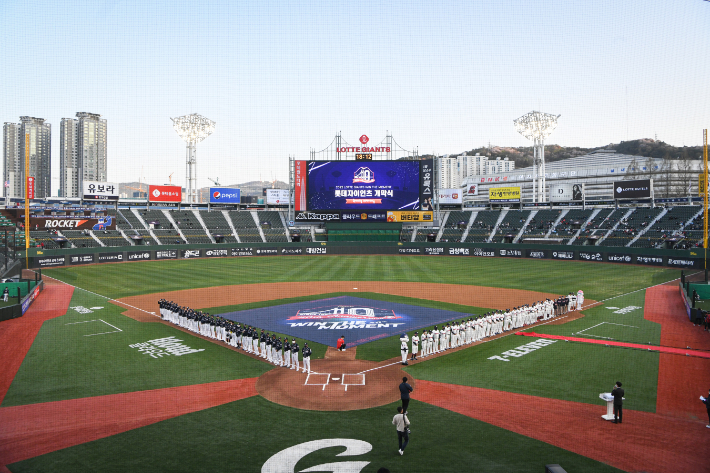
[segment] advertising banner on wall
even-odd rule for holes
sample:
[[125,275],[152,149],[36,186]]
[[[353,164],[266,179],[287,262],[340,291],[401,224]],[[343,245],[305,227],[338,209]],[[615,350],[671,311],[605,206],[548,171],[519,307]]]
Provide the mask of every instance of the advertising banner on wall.
[[210,187],[210,203],[221,204],[239,204],[241,197],[241,190],[239,189],[218,187]]
[[119,186],[115,183],[92,181],[83,181],[83,199],[86,200],[111,201],[117,201],[119,198]]
[[582,201],[584,193],[584,184],[579,184],[564,183],[560,184],[550,184],[549,189],[549,198],[550,202],[565,202]]
[[290,191],[287,189],[266,189],[266,205],[289,205],[290,197]]
[[319,222],[336,221],[340,221],[340,212],[313,212],[301,211],[296,213],[295,218],[295,222]]
[[439,204],[461,204],[463,194],[462,189],[439,189],[438,193],[439,199]]
[[387,212],[341,212],[341,221],[366,221],[370,222],[377,221],[383,222],[387,221]]
[[34,199],[35,197],[35,178],[30,176],[26,177],[27,183],[27,193],[28,199]]
[[116,221],[110,216],[96,218],[82,218],[60,217],[30,217],[30,228],[40,230],[46,229],[69,230],[81,230],[85,229],[98,231],[116,229]]
[[307,210],[307,161],[298,160],[294,162],[294,210],[297,212]]
[[478,184],[470,184],[472,185],[468,185],[464,190],[465,194],[471,196],[477,196],[478,194],[479,189],[478,188]]
[[417,211],[387,211],[387,222],[433,222],[433,212],[429,211],[415,212]]
[[169,202],[180,203],[182,200],[182,190],[180,186],[150,185],[148,194],[149,202]]
[[35,266],[42,268],[46,267],[61,266],[65,266],[66,256],[49,256],[47,257],[41,257],[35,259]]
[[521,187],[496,187],[494,188],[489,188],[489,201],[496,203],[515,203],[520,202],[521,198]]
[[94,254],[86,254],[84,255],[71,255],[69,256],[70,260],[70,264],[74,265],[77,264],[86,264],[93,263],[94,261]]
[[614,181],[614,199],[629,199],[650,198],[652,193],[653,185],[653,179],[644,179],[642,180],[620,181]]

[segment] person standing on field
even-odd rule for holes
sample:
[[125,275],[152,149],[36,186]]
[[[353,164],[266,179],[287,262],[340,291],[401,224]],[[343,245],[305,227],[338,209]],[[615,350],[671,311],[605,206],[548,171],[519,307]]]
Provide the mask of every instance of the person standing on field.
[[311,350],[306,341],[304,345],[302,352],[303,366],[303,373],[310,373],[310,364]]
[[399,389],[401,394],[402,408],[406,415],[408,406],[410,399],[410,394],[414,389],[407,382],[408,378],[403,376],[402,381],[403,382],[399,385]]
[[394,416],[392,423],[396,426],[397,432],[398,433],[399,449],[398,451],[400,455],[403,455],[405,449],[409,441],[409,426],[410,424],[406,415],[406,411],[404,411],[402,407],[398,407],[397,410],[398,414]]
[[408,346],[409,338],[406,333],[403,333],[400,338],[401,353],[402,359],[402,365],[408,365],[407,359],[408,351]]

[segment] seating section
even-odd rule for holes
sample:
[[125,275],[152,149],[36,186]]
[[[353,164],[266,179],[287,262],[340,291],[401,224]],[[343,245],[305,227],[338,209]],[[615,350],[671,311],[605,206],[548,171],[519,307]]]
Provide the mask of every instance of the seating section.
[[108,230],[104,231],[93,231],[94,235],[101,240],[102,243],[107,246],[117,247],[124,246],[131,246],[130,242],[125,239],[118,230]]
[[626,211],[625,209],[601,209],[599,213],[584,227],[577,238],[573,241],[572,245],[585,245],[589,236],[593,236],[602,238],[607,232]]
[[138,230],[145,228],[131,210],[127,209],[119,209],[117,216],[117,227],[124,230],[131,229]]
[[263,242],[261,236],[250,211],[229,211],[228,214],[239,237],[242,242]]
[[428,241],[428,235],[431,233],[437,234],[435,229],[427,228],[420,228],[415,238],[415,241],[420,242],[424,242]]
[[189,244],[208,244],[212,242],[194,213],[190,210],[171,210],[170,214],[175,223]]
[[563,210],[543,209],[537,212],[531,219],[524,231],[523,238],[544,238],[554,224],[562,211]]
[[620,222],[618,226],[603,242],[603,246],[618,247],[624,247],[654,220],[663,210],[662,208],[639,207],[634,209],[632,213]]
[[486,242],[488,239],[500,215],[500,211],[493,211],[485,210],[479,212],[470,229],[465,242]]
[[87,248],[98,247],[102,246],[89,234],[85,234],[83,230],[63,230],[62,233],[75,247],[80,248]]
[[257,213],[258,219],[261,224],[264,235],[267,242],[287,242],[286,229],[283,225],[278,211],[258,211]]
[[[30,232],[31,241],[32,240],[35,242],[33,246],[44,244],[44,249],[59,249],[60,245],[53,240],[54,235],[48,231],[44,230],[40,230],[34,231],[34,230]],[[12,234],[10,234],[8,238],[10,241],[10,246],[17,246],[13,245]],[[22,233],[22,246],[24,249],[24,233]]]
[[501,242],[506,235],[511,235],[516,236],[525,223],[531,211],[527,210],[519,211],[521,210],[509,210],[508,212],[501,222],[496,233],[495,238],[496,242]]
[[471,212],[457,211],[452,211],[449,215],[440,241],[453,242],[459,242],[465,231],[465,228],[459,228],[459,222],[464,222],[467,226],[470,219]]
[[236,243],[237,241],[229,224],[221,211],[214,211],[208,212],[202,211],[201,214],[202,219],[210,234],[214,235],[216,234],[224,236],[224,243]]
[[700,215],[689,222],[681,233],[684,239],[679,246],[689,248],[700,246],[702,246],[704,235],[704,220],[702,212]]
[[[669,209],[667,213],[662,217],[638,240],[631,245],[634,247],[645,247],[649,248],[656,247],[661,247],[668,238],[676,238],[685,239],[687,235],[684,235],[683,228],[698,212],[700,208],[696,206],[677,206]],[[679,246],[692,246],[687,243],[681,241]],[[698,235],[700,241],[702,238],[702,230]]]
[[552,230],[550,237],[561,237],[567,240],[575,235],[579,229],[578,225],[583,225],[589,217],[593,214],[594,210],[592,209],[570,209]]
[[164,245],[181,244],[185,243],[176,230],[172,229],[168,230],[162,229],[154,229],[153,232],[160,242],[159,244]]
[[403,228],[400,234],[400,241],[403,242],[410,242],[413,230],[412,228],[407,228],[405,229]]

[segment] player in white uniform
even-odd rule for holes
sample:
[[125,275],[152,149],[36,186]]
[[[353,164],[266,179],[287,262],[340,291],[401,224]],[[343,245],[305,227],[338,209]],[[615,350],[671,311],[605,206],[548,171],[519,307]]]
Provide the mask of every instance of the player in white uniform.
[[419,347],[419,338],[418,333],[416,330],[411,340],[412,347],[411,350],[411,359],[413,360],[417,360],[417,354]]
[[584,300],[584,292],[580,289],[577,293],[577,310],[581,310]]
[[568,297],[569,301],[568,306],[568,311],[572,311],[576,309],[576,297],[571,291]]
[[421,352],[420,355],[422,358],[426,356],[428,338],[426,330],[423,330],[421,338],[421,343],[420,348]]
[[428,356],[432,354],[433,353],[434,341],[433,331],[429,329],[427,336],[427,349],[426,356]]
[[432,353],[438,353],[440,350],[439,344],[440,338],[440,331],[438,330],[438,326],[435,326],[433,332],[432,330],[433,336],[433,349]]
[[400,339],[402,362],[403,365],[408,365],[407,359],[409,338],[406,333],[405,333],[401,335]]

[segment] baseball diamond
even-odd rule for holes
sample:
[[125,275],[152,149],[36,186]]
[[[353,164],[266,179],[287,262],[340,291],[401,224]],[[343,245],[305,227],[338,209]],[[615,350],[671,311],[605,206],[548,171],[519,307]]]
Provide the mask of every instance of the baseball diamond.
[[[707,449],[696,442],[703,412],[686,391],[694,392],[708,383],[709,360],[701,356],[680,356],[655,350],[693,337],[693,350],[710,353],[710,345],[688,323],[678,288],[679,269],[560,260],[439,258],[426,256],[314,255],[216,259],[137,261],[43,270],[44,289],[24,317],[1,322],[2,356],[7,362],[0,378],[0,460],[9,471],[125,471],[134,460],[155,464],[154,471],[223,470],[232,464],[235,445],[239,452],[240,471],[269,471],[273,464],[288,464],[291,452],[301,452],[294,473],[316,465],[351,464],[373,473],[383,464],[393,471],[466,471],[474,462],[483,471],[539,471],[540,465],[558,463],[570,471],[703,471]],[[275,365],[261,356],[261,346],[238,342],[228,331],[199,329],[158,309],[160,299],[235,325],[250,327],[299,346],[299,370]],[[399,384],[404,376],[413,389],[408,409],[413,435],[406,455],[392,454],[391,431],[385,428],[400,402]],[[600,418],[606,408],[597,396],[619,378],[626,389],[624,424],[614,426]],[[429,356],[413,358],[412,339],[437,330],[440,344]],[[570,304],[552,309],[552,302],[584,290],[581,310]],[[650,347],[642,350],[601,343],[581,343],[587,334],[612,339],[617,345]],[[611,445],[599,441],[614,434],[613,427],[624,427],[625,442]],[[461,324],[460,339],[448,332],[448,350],[443,347],[445,328]],[[307,342],[311,351],[310,370],[304,373],[302,349]],[[479,325],[491,314],[501,314],[500,325]],[[402,366],[401,335],[407,336],[407,366]],[[347,349],[336,350],[338,338],[344,335]],[[520,313],[519,325],[506,315]],[[454,424],[456,429],[429,429]],[[169,456],[160,444],[171,444]],[[529,331],[539,336],[515,336]]]

